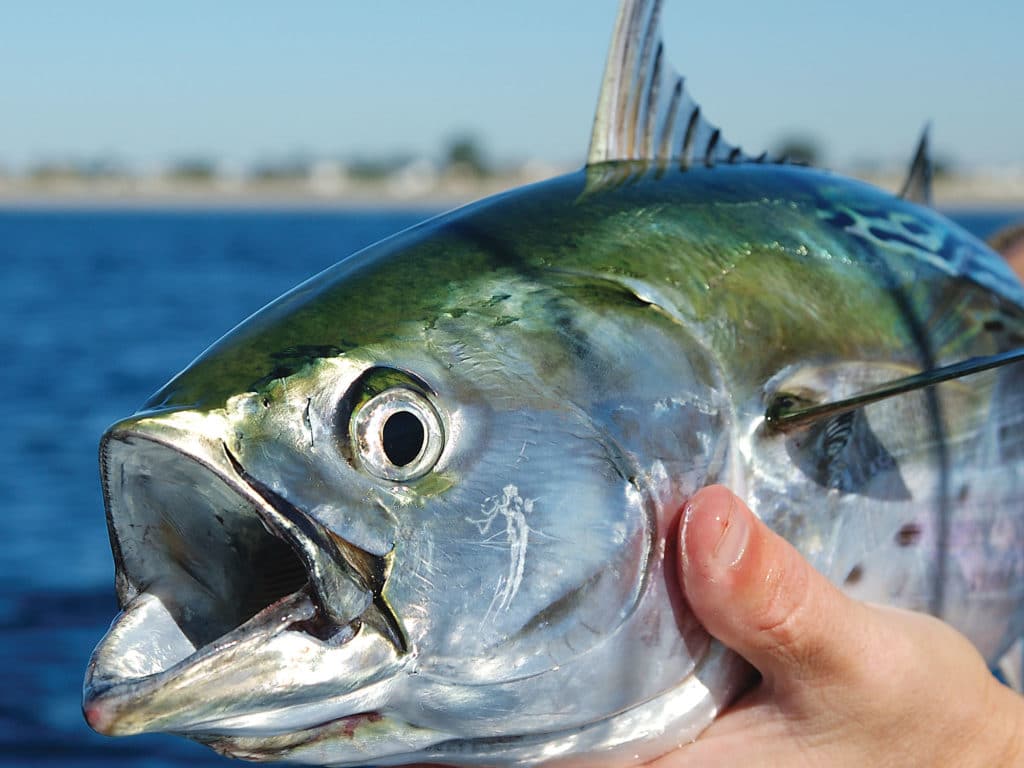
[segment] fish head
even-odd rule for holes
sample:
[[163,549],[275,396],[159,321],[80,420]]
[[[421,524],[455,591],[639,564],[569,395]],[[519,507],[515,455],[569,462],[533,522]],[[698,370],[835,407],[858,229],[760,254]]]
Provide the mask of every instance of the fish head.
[[[122,612],[93,655],[85,687],[85,716],[95,729],[111,735],[163,730],[188,735],[232,755],[361,764],[369,760],[408,761],[436,745],[571,729],[611,715],[657,693],[668,666],[684,677],[708,642],[661,575],[668,521],[665,499],[644,482],[625,435],[615,432],[608,393],[631,386],[610,368],[631,365],[621,313],[601,313],[577,274],[542,280],[531,266],[504,253],[504,238],[486,239],[466,214],[389,240],[305,283],[235,329],[153,397],[138,414],[111,427],[101,442],[102,478]],[[607,665],[634,651],[639,641],[668,659],[652,671],[609,678]],[[579,178],[553,184],[557,199],[575,200]],[[638,383],[658,372],[632,366]],[[530,205],[551,208],[550,191]],[[566,697],[567,686],[591,689]],[[650,615],[670,617],[652,628]]]

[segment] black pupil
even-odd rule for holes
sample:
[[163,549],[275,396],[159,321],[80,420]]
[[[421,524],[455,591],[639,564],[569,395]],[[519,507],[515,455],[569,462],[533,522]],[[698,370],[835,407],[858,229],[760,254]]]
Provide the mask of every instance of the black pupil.
[[423,447],[425,436],[423,424],[416,415],[408,411],[398,411],[389,417],[385,423],[382,432],[383,449],[389,461],[396,466],[403,467],[412,462],[420,453]]

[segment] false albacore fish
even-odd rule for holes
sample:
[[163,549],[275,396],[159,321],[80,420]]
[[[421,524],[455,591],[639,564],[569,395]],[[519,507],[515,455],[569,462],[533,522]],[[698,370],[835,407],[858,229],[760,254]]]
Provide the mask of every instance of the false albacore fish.
[[[85,681],[84,712],[91,726],[107,735],[162,731],[187,735],[231,756],[324,764],[617,765],[644,761],[696,737],[749,681],[748,668],[695,623],[672,578],[672,525],[685,499],[709,482],[727,482],[828,576],[855,596],[936,613],[966,633],[991,661],[1024,631],[1024,374],[1012,362],[1024,336],[1024,290],[994,253],[929,208],[841,177],[745,155],[707,122],[665,60],[658,30],[658,2],[624,2],[609,59],[585,170],[500,196],[424,223],[351,257],[291,291],[226,335],[101,441],[101,471],[121,612],[93,655]],[[927,198],[928,157],[920,152],[904,197]]]

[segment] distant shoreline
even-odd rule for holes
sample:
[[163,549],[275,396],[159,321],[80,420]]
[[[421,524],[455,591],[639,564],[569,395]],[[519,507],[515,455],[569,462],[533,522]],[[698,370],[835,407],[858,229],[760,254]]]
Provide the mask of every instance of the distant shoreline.
[[48,210],[55,209],[94,210],[197,209],[284,210],[364,211],[371,210],[414,210],[435,211],[453,208],[494,193],[451,195],[438,194],[402,197],[368,191],[356,194],[322,195],[295,188],[271,188],[222,190],[207,188],[179,187],[157,191],[147,190],[121,191],[83,187],[71,189],[0,188],[0,210]]
[[455,175],[427,182],[395,177],[368,181],[352,180],[327,184],[309,179],[264,180],[210,179],[199,181],[143,177],[107,179],[67,178],[41,181],[22,178],[0,178],[0,209],[44,209],[61,208],[90,209],[207,208],[327,210],[445,210],[558,175],[562,169],[540,168],[513,173],[479,177]]
[[[410,193],[383,182],[349,184],[341,189],[320,189],[303,181],[222,183],[215,181],[199,183],[143,179],[41,182],[18,179],[0,179],[0,210],[171,210],[180,209],[357,211],[376,210],[422,210],[426,213],[447,210],[527,184],[542,180],[545,176],[516,174],[474,179],[461,179]],[[936,207],[953,210],[1024,211],[1024,180],[981,177],[953,177],[937,180],[934,190]],[[897,190],[903,179],[891,175],[861,177],[869,183],[890,191]]]
[[327,198],[309,195],[287,194],[236,194],[230,195],[197,193],[146,195],[38,194],[0,194],[0,211],[47,211],[51,210],[90,211],[202,210],[249,211],[321,211],[356,212],[388,210],[436,212],[453,209],[476,199],[420,198],[405,200],[383,197],[347,197]]

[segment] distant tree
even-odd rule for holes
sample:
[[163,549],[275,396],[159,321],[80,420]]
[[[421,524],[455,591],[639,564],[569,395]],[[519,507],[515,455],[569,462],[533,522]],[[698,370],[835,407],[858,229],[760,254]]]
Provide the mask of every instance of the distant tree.
[[27,175],[32,181],[47,182],[65,180],[104,180],[125,178],[130,175],[127,166],[119,160],[113,157],[99,157],[61,160],[49,160],[38,163],[29,168]]
[[945,179],[949,178],[955,174],[956,163],[948,156],[940,154],[932,156],[933,178],[938,179]]
[[355,180],[364,181],[380,181],[396,173],[403,167],[412,162],[413,156],[404,153],[385,157],[360,156],[350,159],[346,165],[348,175]]
[[303,179],[309,176],[313,163],[309,158],[301,155],[297,155],[286,158],[266,160],[255,165],[250,173],[253,179],[261,181],[293,181]]
[[37,182],[52,182],[79,178],[79,170],[73,163],[65,161],[43,161],[32,166],[28,172],[28,178]]
[[821,158],[819,145],[812,137],[796,135],[782,138],[773,154],[779,158],[785,158],[792,162],[812,166],[817,165]]
[[214,162],[201,158],[187,158],[178,161],[172,165],[168,173],[169,178],[180,181],[200,182],[212,180],[216,175],[216,167]]
[[485,176],[490,173],[490,169],[484,157],[484,153],[476,139],[469,135],[456,137],[450,141],[445,152],[444,164],[445,170],[457,172],[465,172],[477,176]]
[[115,157],[105,156],[100,156],[81,161],[76,164],[77,173],[82,177],[90,179],[110,179],[127,177],[129,174],[125,164]]

